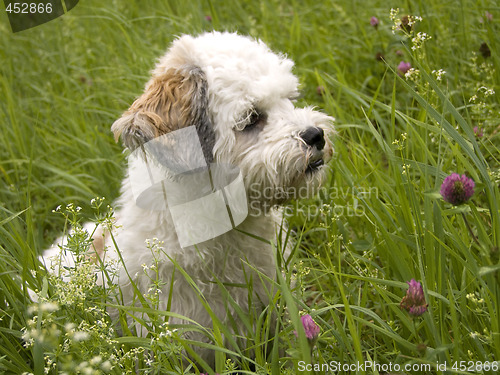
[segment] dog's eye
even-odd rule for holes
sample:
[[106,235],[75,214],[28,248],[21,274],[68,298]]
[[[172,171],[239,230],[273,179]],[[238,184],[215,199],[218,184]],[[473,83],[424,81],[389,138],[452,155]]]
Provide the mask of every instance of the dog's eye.
[[265,115],[261,113],[261,112],[254,108],[253,108],[247,112],[235,125],[235,129],[241,131],[245,130],[249,130],[253,128],[258,124],[265,119]]
[[250,115],[248,122],[245,127],[245,130],[249,129],[253,127],[258,124],[259,121],[261,120],[262,116],[260,113],[255,110],[250,114]]

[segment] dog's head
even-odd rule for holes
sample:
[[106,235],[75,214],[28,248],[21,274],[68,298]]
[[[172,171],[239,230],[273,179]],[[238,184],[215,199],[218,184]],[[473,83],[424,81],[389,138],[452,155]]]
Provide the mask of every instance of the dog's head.
[[263,43],[236,34],[212,32],[196,37],[184,36],[176,40],[164,56],[159,60],[143,93],[111,128],[117,139],[121,136],[125,146],[132,150],[157,137],[190,126],[196,127],[205,160],[209,163],[223,163],[239,167],[249,193],[266,191],[265,195],[253,196],[271,203],[281,203],[289,198],[292,189],[317,186],[324,174],[325,164],[333,154],[329,137],[332,133],[332,118],[310,108],[295,108],[294,101],[298,94],[298,80],[292,73],[293,62],[285,57],[275,54]]

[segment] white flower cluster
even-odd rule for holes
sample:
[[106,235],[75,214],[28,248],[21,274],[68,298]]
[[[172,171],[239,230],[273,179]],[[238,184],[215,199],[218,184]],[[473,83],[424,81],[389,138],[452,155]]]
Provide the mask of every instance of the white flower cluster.
[[[41,298],[40,302],[34,304],[28,307],[28,313],[33,317],[27,321],[27,326],[21,330],[25,348],[32,348],[36,343],[46,348],[53,348],[56,350],[48,350],[46,355],[44,355],[44,373],[48,373],[57,372],[63,374],[70,372],[64,371],[60,371],[60,364],[59,357],[74,350],[84,343],[92,339],[97,339],[99,343],[103,340],[111,343],[111,339],[114,335],[114,331],[103,319],[98,319],[95,325],[90,325],[84,321],[77,327],[76,323],[69,322],[62,326],[58,325],[60,319],[54,314],[61,309],[61,305],[53,301],[45,301]],[[108,372],[114,367],[110,360],[104,358],[100,355],[91,357],[88,361],[83,361],[77,364],[69,364],[77,366],[70,371],[72,373],[95,374],[100,374]],[[99,314],[103,314],[103,309],[93,308],[99,310]]]
[[400,139],[396,139],[391,143],[396,146],[396,149],[401,151],[404,147],[405,142],[407,138],[407,133],[402,133],[400,137]]
[[390,14],[390,18],[393,23],[392,31],[395,35],[396,31],[403,30],[409,33],[408,30],[411,30],[416,23],[417,22],[422,22],[422,17],[418,16],[409,15],[401,17],[399,16],[399,12],[400,12],[399,8],[391,8]]
[[478,92],[483,92],[485,97],[493,96],[495,93],[494,89],[485,87],[486,86],[482,86],[477,89]]
[[412,38],[412,45],[411,49],[415,51],[416,50],[422,48],[422,47],[424,43],[432,38],[431,36],[424,32],[418,32],[415,37]]
[[418,69],[412,68],[405,73],[405,78],[416,83],[420,76],[420,72]]
[[442,69],[438,69],[440,70],[433,70],[432,73],[436,76],[436,80],[440,82],[441,82],[443,77],[446,73],[446,71]]

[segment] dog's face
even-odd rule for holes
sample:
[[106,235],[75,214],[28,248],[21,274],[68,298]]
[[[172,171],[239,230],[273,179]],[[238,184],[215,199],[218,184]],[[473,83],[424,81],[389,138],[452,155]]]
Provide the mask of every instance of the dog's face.
[[[184,36],[175,41],[156,66],[144,92],[112,127],[116,138],[121,136],[126,146],[132,150],[151,139],[182,128],[195,125],[206,161],[233,165],[240,169],[250,198],[260,199],[273,204],[282,202],[293,196],[293,189],[317,186],[324,174],[325,164],[331,157],[332,149],[329,137],[332,133],[332,118],[310,108],[295,108],[294,101],[298,94],[298,79],[291,73],[293,62],[284,57],[274,54],[262,43],[234,34],[213,32],[196,37]],[[256,196],[253,192],[265,190],[266,194]]]

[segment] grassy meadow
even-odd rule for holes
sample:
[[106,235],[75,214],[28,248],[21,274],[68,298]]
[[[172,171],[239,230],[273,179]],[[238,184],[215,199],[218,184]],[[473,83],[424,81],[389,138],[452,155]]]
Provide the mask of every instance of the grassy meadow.
[[[13,35],[2,4],[0,21],[0,373],[11,374],[238,374],[320,374],[327,373],[374,374],[495,374],[500,363],[500,293],[500,6],[494,0],[420,1],[260,0],[252,1],[186,0],[108,1],[82,0],[72,11],[57,20]],[[314,199],[290,203],[285,209],[295,246],[292,259],[277,270],[275,304],[262,316],[242,316],[250,329],[239,334],[249,340],[242,346],[236,338],[228,347],[221,344],[221,337],[229,329],[214,321],[214,327],[173,327],[168,325],[169,312],[155,310],[157,294],[143,296],[141,311],[151,334],[138,338],[126,324],[127,308],[121,308],[121,318],[117,323],[106,313],[106,306],[119,304],[119,289],[95,287],[93,268],[84,259],[65,284],[42,269],[36,257],[70,225],[77,228],[82,221],[108,222],[125,168],[125,156],[109,130],[111,125],[141,92],[155,61],[177,35],[227,29],[262,39],[274,50],[285,52],[295,63],[303,94],[298,105],[310,104],[336,118],[335,154],[325,186]],[[182,336],[184,330],[202,330],[212,337],[217,367],[206,369],[182,356],[196,344]],[[475,193],[465,204],[455,206],[442,200],[439,187],[452,172],[467,176],[475,181]],[[413,278],[422,285],[427,311],[416,317],[399,306]],[[304,336],[299,316],[309,313],[321,330],[315,343]],[[78,230],[71,247],[77,254],[88,246],[88,234]],[[38,291],[38,302],[32,302],[27,289]],[[152,280],[152,287],[161,287],[161,281]]]

